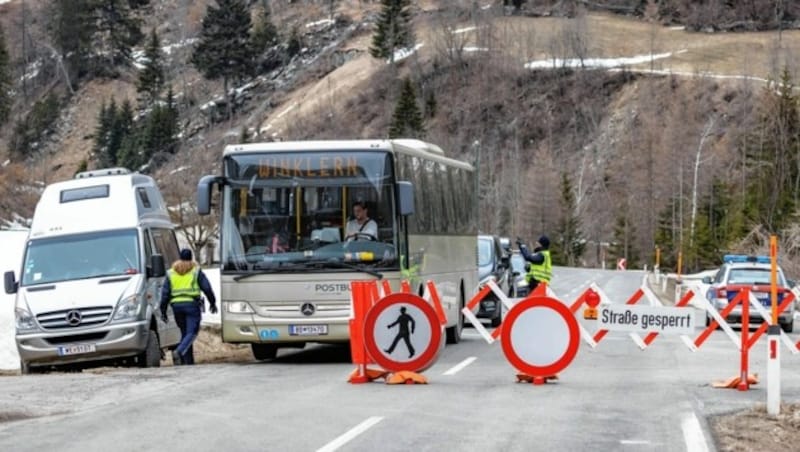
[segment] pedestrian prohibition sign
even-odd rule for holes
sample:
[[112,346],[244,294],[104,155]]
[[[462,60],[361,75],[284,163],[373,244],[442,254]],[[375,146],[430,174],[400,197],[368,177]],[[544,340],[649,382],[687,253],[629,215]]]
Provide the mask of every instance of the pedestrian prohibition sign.
[[546,377],[554,375],[567,367],[576,356],[580,340],[578,323],[569,308],[558,300],[548,297],[532,296],[517,303],[510,309],[505,318],[501,335],[502,349],[508,360],[516,369],[532,377]]
[[364,345],[368,353],[375,363],[389,371],[395,372],[404,371],[421,372],[434,364],[444,346],[443,328],[435,310],[424,298],[408,293],[394,293],[381,299],[367,311],[364,323]]

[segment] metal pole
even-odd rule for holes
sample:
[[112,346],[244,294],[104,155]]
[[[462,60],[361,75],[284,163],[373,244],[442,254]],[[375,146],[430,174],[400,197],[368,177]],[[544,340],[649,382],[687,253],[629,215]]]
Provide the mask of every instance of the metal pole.
[[780,413],[781,391],[780,382],[780,348],[778,342],[780,335],[780,326],[778,322],[777,283],[777,237],[773,234],[770,238],[771,278],[771,298],[772,322],[768,329],[768,352],[767,375],[767,411],[770,416],[778,416]]

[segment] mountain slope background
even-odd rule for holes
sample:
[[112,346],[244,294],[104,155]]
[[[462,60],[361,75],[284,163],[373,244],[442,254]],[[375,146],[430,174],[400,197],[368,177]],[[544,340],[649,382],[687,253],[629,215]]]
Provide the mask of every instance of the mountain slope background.
[[[599,265],[625,256],[634,265],[651,264],[656,246],[661,246],[662,265],[674,265],[680,252],[690,269],[711,264],[722,252],[763,250],[768,232],[780,232],[788,266],[798,249],[792,231],[795,211],[784,206],[766,217],[748,207],[748,192],[774,192],[765,182],[754,187],[750,182],[762,167],[753,162],[752,143],[763,143],[774,95],[796,79],[800,41],[791,10],[777,24],[756,15],[747,20],[702,8],[666,10],[662,6],[687,2],[650,2],[651,8],[635,7],[643,2],[587,2],[527,2],[519,10],[502,2],[420,1],[411,7],[418,51],[392,65],[368,53],[380,1],[272,1],[267,3],[283,44],[293,32],[302,44],[298,54],[236,86],[236,113],[232,119],[220,119],[225,100],[221,82],[205,80],[189,61],[207,6],[214,1],[170,0],[150,3],[140,13],[142,31],[158,30],[166,57],[167,79],[175,91],[180,117],[179,148],[174,154],[163,155],[141,170],[155,175],[194,247],[203,246],[215,229],[213,218],[201,220],[192,212],[193,188],[201,174],[218,173],[223,145],[244,141],[387,137],[405,78],[412,81],[425,122],[421,138],[440,144],[450,156],[475,164],[480,174],[480,230],[531,240],[545,232],[558,244],[566,264]],[[117,76],[82,80],[70,95],[47,48],[46,0],[0,3],[0,21],[16,65],[13,116],[0,130],[0,219],[30,218],[41,186],[99,164],[91,149],[101,106],[110,101],[136,100],[136,66],[119,69]],[[16,122],[30,114],[33,103],[54,92],[63,100],[56,119],[27,158],[15,157],[10,150]],[[718,32],[722,30],[766,29],[762,31]],[[250,1],[253,10],[264,2]]]

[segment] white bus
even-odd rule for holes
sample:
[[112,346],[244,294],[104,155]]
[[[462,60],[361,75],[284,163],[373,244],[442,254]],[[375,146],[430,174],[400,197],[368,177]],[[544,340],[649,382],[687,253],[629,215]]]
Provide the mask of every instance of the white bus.
[[[422,293],[425,280],[435,282],[448,317],[447,339],[450,344],[459,342],[464,321],[460,311],[477,285],[476,224],[474,169],[468,164],[448,158],[438,146],[416,140],[358,140],[354,141],[307,141],[228,145],[223,152],[223,176],[203,176],[198,185],[198,213],[210,214],[213,185],[220,187],[221,297],[222,340],[231,343],[251,343],[255,359],[273,359],[280,347],[303,347],[307,342],[332,343],[349,341],[350,282],[354,280],[388,280],[396,291],[402,279],[409,279],[415,292]],[[344,229],[356,200],[367,204],[369,216],[377,222],[378,237],[359,236],[357,240],[345,240]]]

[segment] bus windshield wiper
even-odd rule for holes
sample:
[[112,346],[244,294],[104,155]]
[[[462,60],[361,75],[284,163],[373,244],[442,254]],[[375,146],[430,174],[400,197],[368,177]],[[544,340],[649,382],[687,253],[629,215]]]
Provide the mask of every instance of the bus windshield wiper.
[[296,262],[278,262],[274,266],[266,268],[255,267],[254,271],[244,274],[240,274],[233,277],[234,281],[238,281],[253,276],[286,271],[287,272],[302,270],[307,268],[307,266]]
[[327,260],[323,261],[318,261],[315,263],[328,264],[340,268],[346,268],[351,269],[369,274],[379,279],[383,279],[383,274],[374,270],[369,269],[364,267],[349,263],[337,260]]

